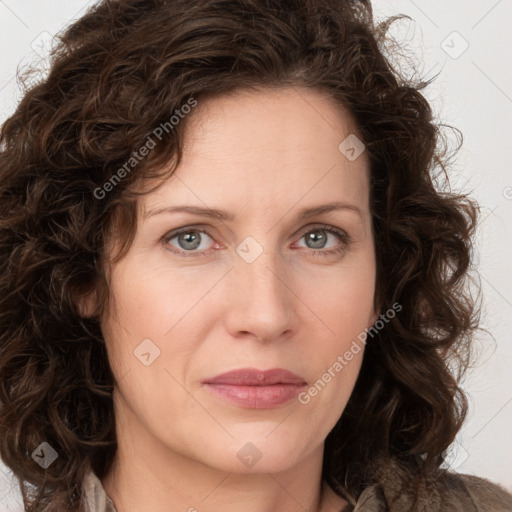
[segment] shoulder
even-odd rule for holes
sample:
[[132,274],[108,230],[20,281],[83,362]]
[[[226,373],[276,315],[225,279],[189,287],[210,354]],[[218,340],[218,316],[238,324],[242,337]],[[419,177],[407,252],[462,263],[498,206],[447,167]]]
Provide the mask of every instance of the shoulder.
[[501,486],[486,479],[466,474],[452,472],[447,470],[441,470],[428,478],[422,479],[412,466],[396,460],[388,460],[386,464],[378,465],[377,478],[374,484],[365,490],[360,497],[360,508],[355,507],[357,512],[375,511],[402,512],[512,512],[512,494]]
[[512,494],[499,485],[483,478],[465,474],[459,474],[450,472],[446,472],[437,481],[437,490],[440,500],[442,510],[449,510],[465,512],[512,512]]
[[107,494],[100,480],[93,471],[89,469],[83,481],[83,493],[82,497],[83,501],[83,510],[86,512],[116,512],[115,506]]

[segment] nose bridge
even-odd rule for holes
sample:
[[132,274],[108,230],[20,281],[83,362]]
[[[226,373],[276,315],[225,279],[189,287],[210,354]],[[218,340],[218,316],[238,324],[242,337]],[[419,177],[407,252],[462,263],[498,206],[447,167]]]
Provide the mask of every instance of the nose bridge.
[[293,296],[287,283],[288,275],[278,253],[266,249],[255,238],[249,237],[237,246],[237,256],[232,278],[235,282],[232,286],[233,296],[230,327],[232,331],[249,332],[261,339],[271,339],[277,337],[291,327],[293,307]]

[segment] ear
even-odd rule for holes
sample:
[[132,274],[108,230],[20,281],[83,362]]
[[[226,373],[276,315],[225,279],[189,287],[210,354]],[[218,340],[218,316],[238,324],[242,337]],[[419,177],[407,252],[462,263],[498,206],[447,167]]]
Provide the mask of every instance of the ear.
[[95,316],[97,312],[98,304],[97,295],[95,289],[94,291],[78,295],[75,301],[78,311],[79,315],[84,318],[91,318]]

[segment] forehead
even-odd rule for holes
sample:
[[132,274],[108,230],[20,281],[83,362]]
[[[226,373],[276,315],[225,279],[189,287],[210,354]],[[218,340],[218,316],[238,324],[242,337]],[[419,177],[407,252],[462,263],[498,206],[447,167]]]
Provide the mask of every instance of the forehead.
[[[337,147],[340,142],[349,135],[357,132],[356,123],[348,111],[332,98],[318,90],[301,87],[267,88],[256,90],[243,89],[201,100],[187,121],[187,128],[185,136],[185,152],[197,153],[203,147],[210,149],[210,153],[221,154],[227,150],[225,143],[229,144],[230,153],[251,154],[264,149],[265,153],[290,151],[299,152],[307,156],[323,145]],[[217,152],[211,151],[213,145],[224,144]]]
[[352,201],[367,207],[368,193],[368,160],[364,152],[352,162],[340,149],[340,144],[349,137],[356,135],[357,128],[350,114],[332,99],[316,90],[293,87],[255,91],[241,90],[231,94],[212,97],[201,101],[187,120],[182,161],[175,173],[160,189],[144,198],[144,210],[149,209],[169,201],[201,203],[209,205],[223,203],[226,208],[230,204],[267,211],[281,204],[290,207],[295,203],[301,202],[300,206],[317,201]]

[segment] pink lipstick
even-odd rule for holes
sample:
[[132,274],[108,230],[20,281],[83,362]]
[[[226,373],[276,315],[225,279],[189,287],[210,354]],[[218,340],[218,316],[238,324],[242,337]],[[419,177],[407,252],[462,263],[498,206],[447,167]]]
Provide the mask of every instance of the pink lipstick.
[[251,368],[242,368],[203,380],[203,383],[211,393],[244,408],[256,409],[275,408],[281,406],[297,396],[306,384],[305,380],[299,376],[287,370],[279,368],[263,371]]

